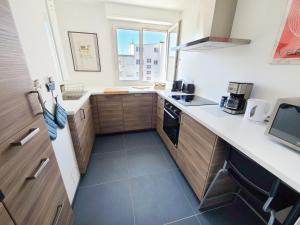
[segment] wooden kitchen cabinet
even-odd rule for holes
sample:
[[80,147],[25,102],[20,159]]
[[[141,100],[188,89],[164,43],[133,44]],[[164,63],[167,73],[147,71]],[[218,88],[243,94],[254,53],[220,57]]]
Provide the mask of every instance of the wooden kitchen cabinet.
[[68,118],[69,125],[72,138],[76,156],[79,168],[81,174],[85,174],[90,157],[95,138],[95,132],[93,122],[92,108],[91,107],[90,100],[88,99],[78,111],[77,111],[75,115],[69,115]]
[[[181,119],[179,138],[177,156],[177,163],[187,179],[196,194],[200,200],[204,197],[205,192],[216,173],[222,166],[227,156],[229,147],[227,143],[205,127],[187,115],[183,113]],[[215,185],[217,187],[211,195],[217,195],[234,189],[234,186],[229,182],[227,178],[223,178],[218,182],[224,185]]]
[[91,96],[91,100],[93,113],[92,114],[96,129],[96,133],[99,134],[117,133],[119,132],[140,130],[149,129],[154,127],[156,123],[155,119],[153,115],[154,109],[156,103],[155,99],[155,94],[149,93],[140,93],[138,94],[129,94],[97,95]]
[[15,225],[12,219],[6,210],[3,204],[1,202],[0,205],[0,225]]
[[152,122],[153,100],[153,95],[151,94],[130,94],[128,95],[124,95],[122,98],[123,103],[124,123],[124,131],[140,130],[152,128]]
[[[73,214],[61,176],[44,120],[43,116],[38,116],[33,113],[27,97],[29,92],[33,90],[32,84],[19,41],[12,14],[7,0],[2,0],[0,3],[0,74],[0,189],[4,196],[4,198],[0,204],[0,225],[55,225],[59,224],[70,225],[73,223]],[[58,209],[63,203],[64,211]],[[39,103],[34,101],[34,105]],[[56,219],[59,215],[60,220]]]

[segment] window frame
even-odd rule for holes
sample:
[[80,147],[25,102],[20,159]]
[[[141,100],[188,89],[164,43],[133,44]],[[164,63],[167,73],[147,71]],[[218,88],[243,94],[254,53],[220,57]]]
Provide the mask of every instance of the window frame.
[[[119,24],[113,24],[113,36],[114,54],[113,58],[115,59],[115,64],[114,69],[116,69],[116,76],[118,82],[129,82],[148,83],[152,83],[155,81],[148,81],[144,80],[144,54],[143,33],[144,31],[161,32],[165,32],[166,34],[166,41],[165,52],[167,52],[168,40],[167,35],[168,37],[168,30],[171,26],[164,26],[147,24],[131,23],[124,23],[120,22]],[[139,67],[139,79],[137,80],[122,80],[120,79],[120,75],[118,59],[119,54],[118,53],[118,52],[117,29],[131,30],[138,31],[139,33],[139,58],[140,62]],[[164,72],[162,76],[162,80],[166,80],[167,59],[165,59]]]

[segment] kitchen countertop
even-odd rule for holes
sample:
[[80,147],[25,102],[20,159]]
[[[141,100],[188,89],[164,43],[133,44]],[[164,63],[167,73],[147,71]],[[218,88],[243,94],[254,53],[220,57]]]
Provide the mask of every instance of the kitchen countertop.
[[[140,90],[129,88],[129,93],[151,93],[155,92],[170,102],[220,137],[252,159],[300,193],[300,153],[297,152],[272,140],[264,134],[266,128],[266,124],[257,123],[246,120],[244,120],[242,115],[231,115],[224,112],[216,105],[204,106],[183,106],[170,97],[172,93],[169,91],[165,91],[155,90],[151,88],[143,90]],[[74,101],[64,101],[63,104],[69,114],[74,114],[92,94],[104,94],[104,89],[98,89],[96,90],[89,90],[80,100]]]

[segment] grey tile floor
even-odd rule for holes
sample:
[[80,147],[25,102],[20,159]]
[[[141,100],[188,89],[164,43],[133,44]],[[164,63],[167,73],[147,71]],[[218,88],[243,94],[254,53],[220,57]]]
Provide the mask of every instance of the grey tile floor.
[[231,205],[200,214],[197,208],[199,203],[196,197],[157,134],[155,131],[138,132],[97,137],[86,175],[82,179],[78,191],[74,206],[76,225],[161,225],[165,224],[182,225],[261,225],[260,221],[256,221],[249,219],[245,219],[245,215],[251,219],[252,215],[246,213],[240,214],[245,209],[242,207],[238,207],[238,211]]

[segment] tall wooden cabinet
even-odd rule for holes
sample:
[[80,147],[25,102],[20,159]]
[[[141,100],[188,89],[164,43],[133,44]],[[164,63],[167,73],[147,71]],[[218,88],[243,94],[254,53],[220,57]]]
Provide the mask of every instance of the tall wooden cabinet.
[[68,115],[68,120],[72,138],[76,156],[79,168],[81,174],[85,174],[91,153],[95,138],[95,134],[93,122],[92,108],[91,107],[90,100],[88,99],[78,111],[73,115]]
[[[33,89],[31,80],[25,62],[12,15],[7,0],[0,1],[0,77],[0,190],[4,197],[0,206],[0,224],[11,225],[15,221],[17,225],[56,225],[60,224],[69,225],[73,224],[73,214],[65,189],[47,130],[42,116],[35,116],[32,111],[27,97],[29,92]],[[6,209],[4,210],[3,204],[5,204]]]

